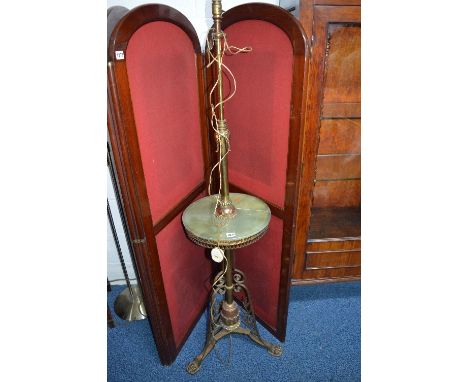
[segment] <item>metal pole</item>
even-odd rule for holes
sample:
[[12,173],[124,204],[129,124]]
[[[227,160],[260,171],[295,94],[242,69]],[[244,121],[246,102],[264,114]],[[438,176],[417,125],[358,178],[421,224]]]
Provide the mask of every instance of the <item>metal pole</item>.
[[221,27],[222,13],[222,5],[220,0],[212,0],[212,12],[214,23],[214,29],[213,38],[216,51],[217,66],[218,98],[219,105],[217,118],[219,134],[219,152],[220,158],[223,158],[220,165],[220,179],[221,191],[220,189],[221,205],[218,214],[228,215],[234,213],[235,209],[230,199],[229,194],[228,169],[228,161],[226,155],[228,151],[228,138],[229,133],[227,124],[224,118],[223,89],[222,64],[223,40],[222,42],[223,35]]
[[111,211],[108,199],[107,201],[107,212],[108,218],[116,247],[121,265],[124,275],[127,286],[131,295],[133,296],[133,292],[127,271],[122,252],[118,238]]
[[225,300],[228,304],[232,304],[233,302],[233,269],[232,262],[233,258],[232,253],[230,249],[225,249],[225,255],[227,263],[227,270],[225,276],[226,287]]
[[123,226],[124,230],[125,237],[127,245],[130,255],[130,260],[137,280],[137,284],[140,285],[140,279],[137,267],[135,261],[135,255],[133,251],[133,246],[131,245],[131,241],[127,224],[125,217],[124,211],[120,194],[118,182],[114,167],[112,154],[109,142],[109,136],[108,134],[107,151],[107,164],[109,171],[111,180],[116,198],[118,208],[119,212],[119,216]]

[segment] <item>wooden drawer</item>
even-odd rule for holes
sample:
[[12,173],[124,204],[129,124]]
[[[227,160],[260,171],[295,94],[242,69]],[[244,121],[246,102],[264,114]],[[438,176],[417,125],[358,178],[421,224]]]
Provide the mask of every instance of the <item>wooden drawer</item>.
[[320,252],[339,251],[360,250],[361,246],[361,240],[335,240],[337,241],[332,241],[312,242],[308,243],[306,253],[314,253]]
[[326,282],[338,280],[357,279],[360,277],[361,251],[361,241],[358,239],[354,240],[339,240],[311,242],[308,243],[306,252],[294,261],[301,264],[303,269],[296,269],[293,279],[293,284],[309,283]]
[[361,28],[359,24],[339,23],[330,23],[328,26],[328,35],[326,61],[326,68],[323,101],[324,105],[360,104],[361,100],[361,57],[360,53],[361,41]]
[[318,252],[306,252],[306,259],[305,270],[322,269],[332,269],[344,267],[355,267],[360,266],[361,256],[361,250],[355,250],[353,251],[340,251]]
[[329,282],[335,279],[342,281],[347,278],[353,278],[351,279],[359,278],[361,273],[360,266],[355,267],[349,267],[331,268],[319,269],[305,270],[303,273],[302,278],[306,283],[306,280],[314,279],[313,282]]
[[347,207],[360,206],[361,181],[360,180],[345,180],[323,181],[317,181],[314,190],[314,207]]
[[361,177],[361,155],[326,155],[326,156],[317,156],[317,169],[316,180],[330,180],[349,179],[353,178],[356,179]]
[[361,106],[360,102],[358,103],[324,103],[322,111],[322,118],[361,118]]
[[360,119],[325,119],[321,121],[320,130],[320,144],[318,150],[318,155],[329,154],[359,154],[361,151],[361,123]]

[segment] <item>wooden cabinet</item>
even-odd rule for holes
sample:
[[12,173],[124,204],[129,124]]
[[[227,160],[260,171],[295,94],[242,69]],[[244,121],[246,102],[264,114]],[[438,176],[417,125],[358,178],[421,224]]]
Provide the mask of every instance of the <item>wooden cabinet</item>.
[[302,0],[300,7],[300,19],[304,28],[312,42],[312,56],[309,80],[307,123],[312,126],[311,131],[319,130],[318,140],[312,136],[309,140],[309,156],[304,158],[306,170],[300,182],[313,182],[307,195],[303,195],[309,207],[304,212],[309,226],[299,227],[298,238],[293,269],[293,284],[351,280],[360,278],[360,245],[361,241],[360,222],[360,164],[361,158],[360,136],[361,132],[360,113],[360,1],[352,0]]

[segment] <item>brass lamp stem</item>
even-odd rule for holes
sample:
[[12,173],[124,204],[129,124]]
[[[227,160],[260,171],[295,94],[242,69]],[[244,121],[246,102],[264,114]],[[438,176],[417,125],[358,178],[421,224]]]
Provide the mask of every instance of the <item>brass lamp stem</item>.
[[212,0],[212,12],[214,23],[214,29],[213,38],[216,51],[217,67],[217,75],[218,97],[219,101],[217,120],[218,120],[219,140],[219,154],[222,159],[220,165],[220,202],[215,212],[219,215],[233,215],[235,212],[235,208],[230,199],[229,194],[228,167],[227,153],[228,151],[228,139],[229,133],[227,124],[224,118],[223,89],[222,66],[222,54],[223,48],[221,23],[222,15],[222,7],[221,0]]
[[225,300],[228,304],[232,304],[233,302],[233,268],[232,264],[233,258],[230,248],[225,250],[225,254],[227,265],[227,270],[225,276],[226,282],[225,280],[226,287]]
[[224,120],[223,93],[222,63],[222,43],[221,39],[222,35],[221,22],[222,17],[221,0],[212,0],[212,11],[214,23],[214,32],[213,36],[215,45],[217,62],[218,91],[219,103],[220,101],[219,109],[218,120]]

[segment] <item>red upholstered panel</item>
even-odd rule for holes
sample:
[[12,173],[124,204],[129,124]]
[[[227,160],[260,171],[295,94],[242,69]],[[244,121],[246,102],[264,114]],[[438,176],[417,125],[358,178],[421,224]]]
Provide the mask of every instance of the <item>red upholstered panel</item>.
[[205,304],[211,285],[211,264],[203,248],[192,243],[185,235],[181,221],[181,214],[156,235],[156,239],[167,299],[176,345],[178,346]]
[[129,42],[126,52],[127,70],[147,190],[153,221],[155,223],[180,201],[203,180],[203,164],[196,64],[196,58],[191,40],[179,27],[167,22],[153,22],[144,25],[134,33]]
[[[250,46],[254,49],[251,53],[225,57],[225,62],[235,75],[237,82],[237,94],[225,104],[226,117],[231,133],[231,152],[229,156],[229,174],[231,182],[279,206],[284,205],[288,145],[293,56],[291,43],[286,34],[279,28],[267,22],[258,20],[249,20],[236,23],[225,29],[229,43],[238,47]],[[226,83],[225,89],[232,88],[232,84]]]
[[[191,40],[181,29],[170,23],[161,21],[146,24],[136,31],[130,39],[126,52],[127,71],[144,174],[153,223],[155,223],[174,207],[202,181],[204,176],[200,123],[196,58]],[[211,267],[210,260],[205,256],[204,249],[194,244],[185,237],[180,214],[156,235],[156,240],[165,291],[176,344],[178,346],[204,306],[210,289]]]
[[265,236],[255,243],[249,246],[236,250],[235,267],[245,273],[247,279],[246,284],[252,295],[256,314],[269,325],[276,329],[277,325],[277,313],[280,278],[280,270],[282,246],[282,238],[283,224],[282,220],[272,216],[269,228]]

